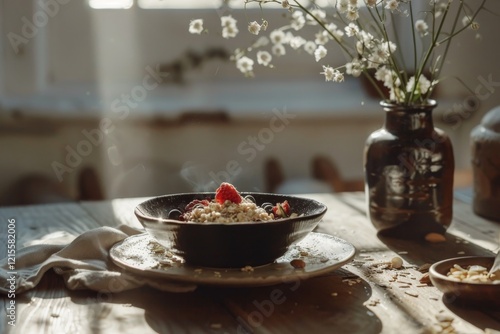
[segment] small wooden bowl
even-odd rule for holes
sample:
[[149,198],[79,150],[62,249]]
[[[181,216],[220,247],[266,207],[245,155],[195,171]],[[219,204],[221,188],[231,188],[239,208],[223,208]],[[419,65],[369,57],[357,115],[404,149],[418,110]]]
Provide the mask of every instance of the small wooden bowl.
[[450,279],[447,275],[451,268],[456,264],[464,268],[471,265],[479,265],[484,267],[490,269],[494,261],[494,257],[484,257],[471,256],[467,257],[462,257],[447,259],[436,263],[431,266],[429,270],[430,279],[434,286],[444,293],[443,300],[446,303],[456,303],[464,305],[477,306],[500,306],[500,284],[486,283],[456,282]]

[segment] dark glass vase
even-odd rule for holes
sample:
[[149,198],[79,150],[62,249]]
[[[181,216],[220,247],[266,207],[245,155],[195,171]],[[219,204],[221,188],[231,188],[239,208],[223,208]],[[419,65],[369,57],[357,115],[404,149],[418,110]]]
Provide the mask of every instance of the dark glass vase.
[[437,104],[433,99],[424,104],[409,106],[380,102],[386,114],[384,126],[370,135],[366,143],[364,158],[365,184],[369,217],[380,234],[394,237],[419,239],[432,232],[443,233],[451,223],[452,217],[454,162],[453,150],[449,137],[441,130],[434,127],[432,113]]

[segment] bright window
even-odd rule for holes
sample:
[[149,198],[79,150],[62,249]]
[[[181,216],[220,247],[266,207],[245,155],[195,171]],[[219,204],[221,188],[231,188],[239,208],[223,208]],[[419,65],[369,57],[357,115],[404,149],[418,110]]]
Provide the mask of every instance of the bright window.
[[133,0],[89,0],[89,5],[91,8],[98,9],[126,9],[131,8],[133,4]]

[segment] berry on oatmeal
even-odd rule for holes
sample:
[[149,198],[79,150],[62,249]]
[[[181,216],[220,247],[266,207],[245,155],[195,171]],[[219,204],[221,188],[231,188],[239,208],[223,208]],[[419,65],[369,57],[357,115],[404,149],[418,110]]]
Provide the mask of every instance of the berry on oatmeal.
[[191,201],[187,206],[186,204],[185,211],[189,211],[193,209],[196,205],[208,206],[210,202],[210,199],[206,199],[202,200],[195,200]]
[[282,203],[276,203],[276,204],[272,209],[274,216],[277,217],[285,218],[290,216],[291,210],[290,211],[290,206],[287,200],[286,200]]
[[224,204],[226,200],[227,201],[234,202],[232,203],[240,204],[242,200],[242,197],[233,185],[225,182],[223,182],[216,191],[215,200],[220,204]]
[[260,206],[255,203],[255,199],[251,196],[242,197],[233,185],[226,183],[222,183],[216,192],[214,199],[208,198],[201,200],[196,199],[187,204],[183,213],[179,216],[179,220],[188,222],[203,223],[210,223],[214,222],[219,223],[254,222],[259,222],[270,221],[280,219],[298,217],[297,213],[291,213],[291,209],[287,200],[274,206],[270,203],[264,203]]

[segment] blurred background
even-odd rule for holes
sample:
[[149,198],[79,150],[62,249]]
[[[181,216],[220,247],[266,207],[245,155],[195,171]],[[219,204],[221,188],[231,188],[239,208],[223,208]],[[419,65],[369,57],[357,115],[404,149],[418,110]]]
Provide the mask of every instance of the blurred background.
[[[214,190],[221,181],[231,181],[241,191],[317,192],[363,190],[363,143],[371,132],[382,126],[384,115],[378,104],[379,100],[362,80],[348,78],[341,84],[325,82],[319,65],[310,54],[287,50],[287,55],[276,60],[272,69],[255,66],[255,78],[245,78],[228,58],[231,49],[250,45],[256,38],[246,31],[246,22],[261,19],[259,8],[230,7],[219,1],[151,0],[1,0],[0,5],[0,205],[15,205],[44,202],[105,199],[207,190]],[[456,187],[470,185],[470,133],[486,112],[500,104],[500,53],[498,16],[484,12],[479,15],[480,35],[470,30],[456,38],[444,69],[445,81],[439,85],[436,97],[440,105],[434,116],[436,125],[448,132],[454,145],[457,172]],[[227,40],[220,37],[220,16],[231,14],[241,26],[238,38]],[[285,24],[281,9],[275,8],[266,13],[271,30]],[[189,21],[202,17],[209,32],[199,35],[188,34]],[[330,66],[345,64],[345,57],[329,48]],[[489,1],[488,8],[500,14],[500,1]],[[455,77],[468,84],[465,88]],[[401,34],[410,33],[401,26]]]

